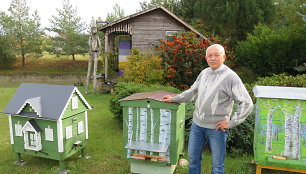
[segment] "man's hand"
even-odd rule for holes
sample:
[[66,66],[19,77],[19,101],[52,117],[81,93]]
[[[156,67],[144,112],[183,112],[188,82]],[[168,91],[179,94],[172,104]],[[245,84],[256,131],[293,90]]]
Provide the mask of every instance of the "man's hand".
[[216,124],[216,130],[220,129],[224,132],[227,127],[228,129],[228,122],[224,120],[219,122]]
[[166,102],[170,102],[171,104],[172,100],[172,97],[169,95],[167,95],[163,97],[163,101]]

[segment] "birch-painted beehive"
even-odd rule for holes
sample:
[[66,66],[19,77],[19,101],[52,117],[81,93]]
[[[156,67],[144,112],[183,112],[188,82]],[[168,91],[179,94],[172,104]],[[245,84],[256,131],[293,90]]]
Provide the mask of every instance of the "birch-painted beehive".
[[185,104],[169,103],[162,101],[163,96],[167,95],[174,96],[178,94],[161,91],[154,92],[137,93],[120,100],[123,108],[123,135],[124,149],[125,147],[124,155],[129,161],[131,165],[131,173],[155,174],[157,173],[161,174],[166,173],[170,174],[174,172],[179,156],[183,152],[184,140],[185,114]]
[[60,169],[65,170],[64,160],[76,153],[81,151],[84,157],[84,150],[87,145],[88,135],[88,124],[87,111],[92,109],[80,92],[75,86],[55,85],[40,84],[22,83],[17,90],[12,98],[7,105],[3,112],[9,116],[9,123],[11,143],[14,151],[17,155],[17,162],[22,162],[21,158],[21,154],[29,155],[57,160],[59,161]]
[[256,164],[271,166],[306,170],[306,88],[290,87],[260,86],[255,86],[253,90],[256,97],[257,97],[256,112],[256,120],[254,134],[255,132],[254,143],[254,151]]

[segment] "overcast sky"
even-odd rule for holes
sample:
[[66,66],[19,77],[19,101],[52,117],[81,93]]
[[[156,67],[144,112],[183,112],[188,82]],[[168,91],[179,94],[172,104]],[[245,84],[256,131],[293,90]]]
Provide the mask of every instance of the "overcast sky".
[[[81,17],[83,22],[89,24],[93,16],[96,20],[99,16],[103,20],[105,20],[107,13],[113,13],[113,7],[117,2],[122,9],[123,9],[126,16],[137,12],[137,10],[140,10],[140,2],[143,2],[147,0],[70,0],[70,2],[75,9],[76,6],[78,15]],[[58,16],[56,9],[62,9],[63,5],[62,4],[62,0],[26,0],[27,4],[30,8],[31,15],[34,10],[37,10],[39,15],[41,19],[41,23],[43,27],[50,27],[49,20],[53,15]],[[11,0],[0,0],[0,11],[4,11],[6,12],[10,5]]]

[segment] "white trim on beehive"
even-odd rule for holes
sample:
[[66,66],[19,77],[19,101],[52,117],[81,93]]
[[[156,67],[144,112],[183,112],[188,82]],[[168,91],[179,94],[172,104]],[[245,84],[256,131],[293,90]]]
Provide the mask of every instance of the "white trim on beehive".
[[274,98],[289,99],[293,99],[306,100],[306,88],[298,87],[288,87],[270,86],[255,86],[253,89],[254,94],[256,97],[263,98]]
[[63,141],[63,137],[62,124],[62,120],[60,119],[58,120],[57,121],[57,130],[58,144],[58,152],[64,152]]
[[12,123],[12,119],[10,114],[9,116],[9,121],[10,135],[10,140],[11,144],[14,144],[13,132]]

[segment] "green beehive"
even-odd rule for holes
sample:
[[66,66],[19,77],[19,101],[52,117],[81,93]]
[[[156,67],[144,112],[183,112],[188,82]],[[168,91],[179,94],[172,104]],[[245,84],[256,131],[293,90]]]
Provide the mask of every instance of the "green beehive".
[[87,111],[91,109],[91,107],[87,102],[78,89],[74,86],[54,85],[40,84],[22,83],[9,102],[3,112],[9,116],[10,138],[13,150],[16,154],[17,158],[16,164],[24,164],[21,158],[21,154],[29,155],[51,159],[58,160],[62,171],[65,171],[64,160],[76,153],[81,151],[84,156],[84,149],[87,145],[88,135],[88,124]]
[[162,91],[156,91],[158,92],[137,93],[120,100],[123,108],[123,138],[125,150],[124,151],[124,155],[129,161],[131,165],[131,173],[152,174],[170,174],[174,172],[179,156],[183,150],[184,142],[185,104],[167,103],[162,101],[163,96],[167,95],[174,96],[178,94]]
[[256,118],[254,144],[254,151],[256,164],[261,165],[279,167],[284,167],[292,169],[306,170],[306,88],[290,87],[257,86],[255,86],[253,90],[256,97],[257,97],[256,112]]

